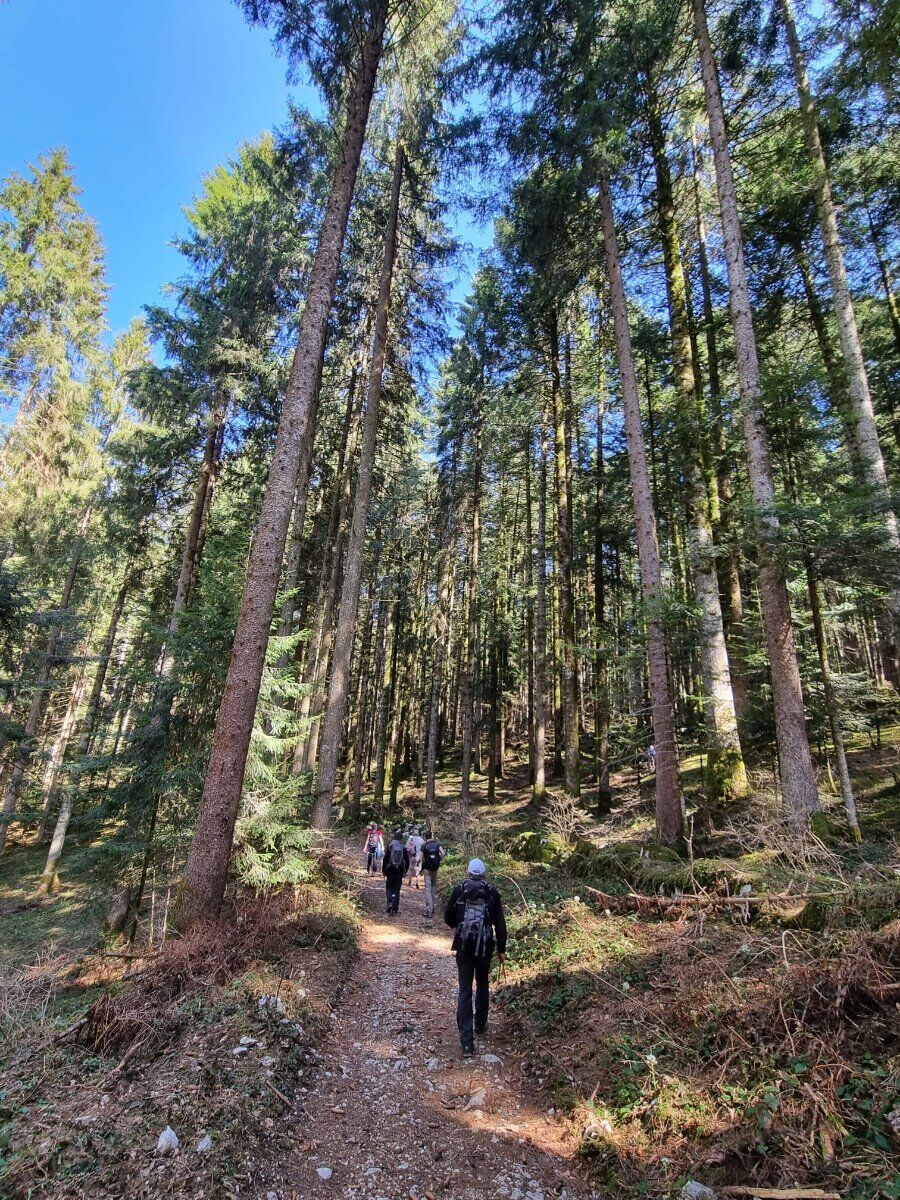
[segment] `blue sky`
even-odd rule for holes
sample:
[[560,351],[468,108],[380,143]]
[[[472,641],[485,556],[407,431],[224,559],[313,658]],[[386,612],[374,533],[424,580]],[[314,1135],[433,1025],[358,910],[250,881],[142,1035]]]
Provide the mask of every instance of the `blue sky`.
[[[0,176],[19,170],[52,146],[66,146],[75,170],[85,210],[97,220],[106,249],[110,294],[109,321],[113,330],[122,329],[144,304],[158,300],[161,286],[181,271],[178,255],[166,244],[183,225],[182,207],[190,203],[203,176],[245,141],[284,121],[288,101],[284,61],[275,56],[266,31],[249,28],[233,0],[11,0],[0,6]],[[297,100],[311,105],[312,92],[294,92]]]
[[[19,170],[56,145],[68,148],[86,211],[97,221],[107,254],[107,272],[110,285],[109,322],[112,331],[121,330],[147,304],[159,300],[161,287],[181,273],[180,257],[167,243],[184,225],[182,208],[190,203],[206,173],[234,153],[239,144],[285,122],[289,93],[300,105],[319,110],[312,88],[287,88],[284,60],[275,55],[266,30],[250,28],[234,0],[9,0],[0,4],[0,178]],[[477,230],[463,214],[451,221],[460,236],[483,247],[490,239],[490,229]],[[468,272],[464,267],[453,289],[454,300],[465,295]]]

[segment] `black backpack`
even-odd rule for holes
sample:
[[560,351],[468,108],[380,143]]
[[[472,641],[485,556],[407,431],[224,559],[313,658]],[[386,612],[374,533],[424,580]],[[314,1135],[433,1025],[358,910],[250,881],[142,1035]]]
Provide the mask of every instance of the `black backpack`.
[[423,856],[422,864],[425,870],[436,870],[440,867],[441,861],[441,847],[438,839],[433,839],[426,842],[423,847]]
[[468,880],[463,886],[458,903],[462,910],[457,929],[457,948],[478,957],[489,956],[493,951],[494,935],[489,913],[490,887],[485,882]]
[[390,845],[389,865],[391,869],[403,870],[404,864],[404,849],[401,843],[395,840]]

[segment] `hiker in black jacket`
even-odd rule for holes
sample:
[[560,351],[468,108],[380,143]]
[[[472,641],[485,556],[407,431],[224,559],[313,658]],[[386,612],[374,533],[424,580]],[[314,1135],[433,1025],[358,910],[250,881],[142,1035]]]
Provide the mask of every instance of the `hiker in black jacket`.
[[[486,867],[481,859],[472,859],[468,865],[466,881],[453,889],[445,911],[445,923],[455,931],[452,947],[456,954],[459,987],[457,1011],[457,1020],[463,1055],[469,1058],[474,1052],[474,1037],[486,1031],[489,1009],[489,979],[491,959],[496,947],[500,963],[504,963],[507,940],[507,931],[501,896],[495,887],[485,880]],[[473,981],[476,986],[473,1010]]]
[[387,914],[393,915],[398,913],[403,880],[409,868],[409,855],[403,843],[401,830],[395,830],[392,839],[385,852],[382,869],[386,880]]

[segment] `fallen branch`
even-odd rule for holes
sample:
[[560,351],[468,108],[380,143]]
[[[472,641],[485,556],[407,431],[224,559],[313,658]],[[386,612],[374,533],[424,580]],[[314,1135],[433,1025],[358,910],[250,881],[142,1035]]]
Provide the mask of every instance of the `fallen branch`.
[[801,901],[832,899],[844,893],[830,892],[773,894],[751,894],[744,896],[686,895],[672,897],[661,895],[649,895],[633,892],[624,896],[608,894],[586,885],[585,890],[594,896],[607,908],[614,909],[624,907],[629,911],[639,911],[655,906],[660,910],[672,907],[704,907],[774,903],[794,903]]
[[87,1016],[81,1018],[73,1024],[57,1034],[52,1039],[52,1043],[57,1043],[63,1040],[78,1030],[86,1024],[88,1020]]
[[721,1188],[723,1195],[746,1196],[752,1197],[758,1200],[841,1200],[840,1195],[834,1192],[827,1192],[818,1188],[793,1188],[789,1189],[767,1188],[756,1188],[737,1185]]
[[264,1080],[266,1085],[274,1094],[280,1098],[287,1107],[291,1107],[291,1101],[278,1089],[268,1080]]

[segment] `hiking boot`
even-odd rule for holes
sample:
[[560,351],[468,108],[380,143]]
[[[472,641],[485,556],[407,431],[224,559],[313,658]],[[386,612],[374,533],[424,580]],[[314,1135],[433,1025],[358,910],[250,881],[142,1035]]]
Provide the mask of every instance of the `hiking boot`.
[[476,1035],[482,1036],[486,1033],[487,1029],[487,1022],[481,1024],[477,1024],[474,1026]]
[[472,1058],[475,1053],[475,1048],[474,1043],[469,1043],[467,1044],[463,1044],[462,1049],[462,1054],[463,1058]]

